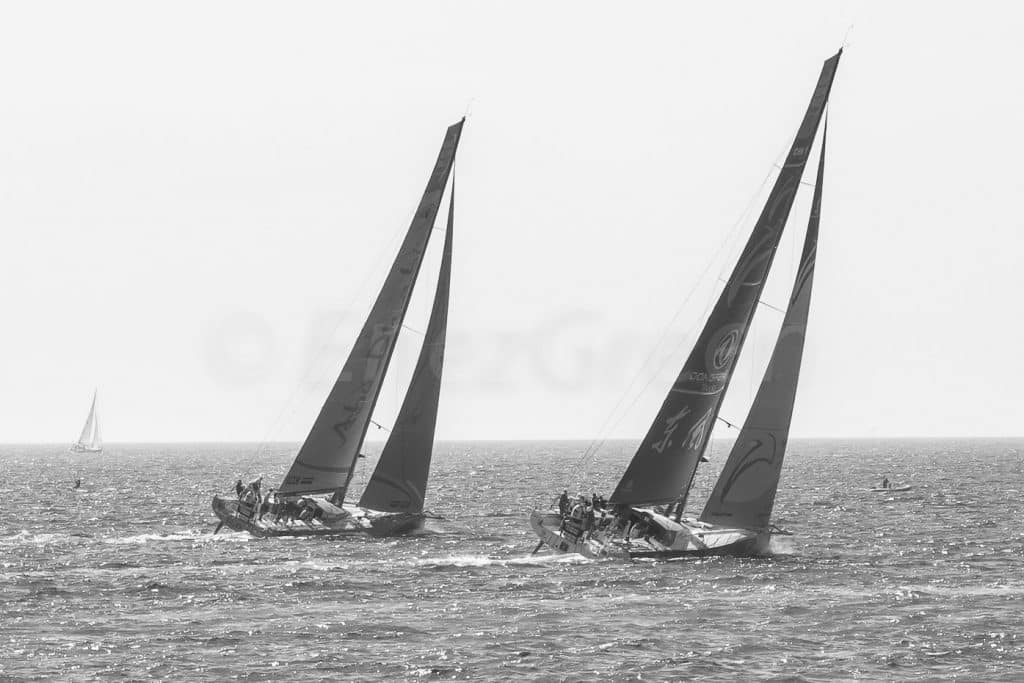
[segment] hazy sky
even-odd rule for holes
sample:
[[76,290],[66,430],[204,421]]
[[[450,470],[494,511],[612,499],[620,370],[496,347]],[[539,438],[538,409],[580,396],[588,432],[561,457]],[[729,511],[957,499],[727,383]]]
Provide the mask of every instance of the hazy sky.
[[[4,313],[0,382],[0,442],[74,440],[96,386],[107,441],[302,439],[337,373],[414,210],[447,125],[469,112],[456,166],[457,210],[449,342],[438,434],[440,439],[640,437],[686,356],[721,275],[729,270],[765,194],[760,188],[794,134],[823,61],[849,39],[833,90],[818,267],[794,433],[803,436],[1016,435],[1023,433],[1022,199],[1024,21],[1005,3],[488,3],[6,2],[0,10],[0,284]],[[782,315],[763,307],[722,415],[741,422]],[[784,304],[806,221],[806,195],[797,205],[765,299]],[[379,403],[382,423],[395,413],[420,340],[409,333],[401,340],[393,380]],[[425,326],[426,303],[417,300],[407,323]]]

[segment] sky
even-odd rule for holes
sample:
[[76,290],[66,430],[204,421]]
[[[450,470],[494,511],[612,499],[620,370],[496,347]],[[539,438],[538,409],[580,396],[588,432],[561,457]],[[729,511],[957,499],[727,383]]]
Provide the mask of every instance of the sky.
[[[1020,272],[1024,88],[1016,71],[1024,60],[1022,11],[1008,4],[825,2],[756,3],[342,2],[41,2],[0,4],[0,288],[5,318],[0,357],[0,442],[73,442],[95,387],[106,441],[299,441],[307,432],[376,294],[421,193],[447,125],[468,115],[456,163],[457,199],[449,337],[438,439],[639,438],[647,430],[758,213],[774,168],[792,139],[824,59],[846,44],[832,95],[820,242],[811,317],[792,434],[806,437],[1009,436],[1024,434],[1024,329]],[[767,360],[782,314],[762,306],[721,414],[741,422]],[[794,210],[764,299],[784,305],[806,223],[808,187]],[[418,337],[404,334],[378,408],[378,422],[392,420],[416,357]],[[433,285],[429,274],[420,287],[406,323],[423,329]],[[423,273],[436,273],[438,238]]]

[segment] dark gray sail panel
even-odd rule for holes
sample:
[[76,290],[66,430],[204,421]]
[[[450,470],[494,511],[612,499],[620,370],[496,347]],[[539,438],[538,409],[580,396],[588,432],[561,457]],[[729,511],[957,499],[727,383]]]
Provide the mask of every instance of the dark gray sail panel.
[[463,123],[461,121],[449,127],[430,178],[407,233],[385,282],[341,372],[330,392],[312,428],[279,490],[283,494],[336,491],[338,502],[343,498],[368,427],[421,264],[457,149]]
[[745,422],[701,516],[701,521],[749,529],[768,529],[782,468],[797,390],[809,311],[817,246],[823,183],[826,135],[823,131],[819,162],[809,221],[800,263],[791,297],[771,359]]
[[634,457],[610,498],[611,503],[632,505],[674,502],[686,493],[709,438],[721,404],[782,234],[829,94],[841,51],[824,63],[809,105],[783,167],[746,245],[696,344]]
[[443,254],[434,301],[423,343],[411,381],[394,426],[371,478],[359,502],[358,506],[388,512],[422,512],[431,462],[439,400],[446,336],[452,253],[454,205],[454,184],[453,180]]

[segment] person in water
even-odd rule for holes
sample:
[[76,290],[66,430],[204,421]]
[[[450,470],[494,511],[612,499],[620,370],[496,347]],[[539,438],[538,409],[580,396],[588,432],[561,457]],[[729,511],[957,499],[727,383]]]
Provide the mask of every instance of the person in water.
[[884,477],[882,481],[881,487],[887,489],[890,487],[890,483],[887,477]]
[[73,489],[77,490],[78,489],[80,488],[82,482],[81,478],[77,478],[75,482]]
[[241,478],[237,478],[235,485],[235,489],[237,497],[241,498],[243,493],[245,489]]

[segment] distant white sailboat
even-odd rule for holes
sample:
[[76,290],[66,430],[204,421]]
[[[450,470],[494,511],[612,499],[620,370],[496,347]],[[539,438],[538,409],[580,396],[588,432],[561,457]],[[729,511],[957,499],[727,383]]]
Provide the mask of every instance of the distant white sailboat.
[[94,389],[94,395],[89,413],[77,442],[69,449],[74,453],[98,453],[102,451],[102,443],[97,408],[97,393]]

